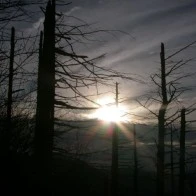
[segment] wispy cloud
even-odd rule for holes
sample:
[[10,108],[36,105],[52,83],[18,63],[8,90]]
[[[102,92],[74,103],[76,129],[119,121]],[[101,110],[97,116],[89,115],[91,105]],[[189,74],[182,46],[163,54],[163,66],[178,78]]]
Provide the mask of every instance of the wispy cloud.
[[[120,1],[118,0],[73,0],[71,5],[70,5],[60,9],[68,16],[72,15],[91,24],[95,22],[95,26],[91,29],[122,30],[132,35],[130,36],[115,31],[115,36],[105,33],[93,35],[91,38],[103,41],[101,42],[92,42],[89,44],[81,46],[77,46],[77,51],[90,57],[94,57],[104,53],[107,53],[106,57],[100,61],[100,65],[117,69],[119,71],[129,73],[136,73],[147,77],[151,73],[158,69],[159,63],[160,43],[164,42],[166,46],[166,56],[172,53],[177,49],[191,42],[196,39],[196,19],[195,14],[196,4],[195,0],[188,0],[184,1],[174,0],[147,0],[139,0],[135,1],[125,0]],[[28,30],[30,32],[39,28],[44,19],[43,16],[37,20]],[[133,94],[140,89],[132,84],[131,84]],[[189,55],[193,57],[195,48],[192,48],[192,53],[189,49]],[[129,87],[126,86],[123,88],[127,89]]]
[[81,7],[77,6],[76,6],[72,8],[64,14],[69,15],[70,15],[74,13],[76,11],[81,9]]

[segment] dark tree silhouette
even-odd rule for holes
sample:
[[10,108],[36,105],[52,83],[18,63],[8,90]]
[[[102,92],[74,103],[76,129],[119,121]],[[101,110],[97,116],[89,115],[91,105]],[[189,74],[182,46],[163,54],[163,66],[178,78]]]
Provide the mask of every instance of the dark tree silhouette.
[[3,128],[3,132],[1,136],[1,147],[2,155],[6,158],[9,152],[10,142],[11,131],[12,127],[12,105],[13,99],[12,101],[13,89],[13,69],[14,64],[15,42],[15,31],[14,27],[12,27],[11,34],[10,49],[9,66],[9,78],[8,85],[7,102],[7,106],[6,119],[6,123],[5,127],[0,127]]
[[35,5],[41,5],[44,3],[43,0],[31,0],[27,1],[21,0],[2,0],[0,3],[0,27],[1,31],[4,31],[9,25],[13,25],[13,22],[17,22],[26,21],[27,18],[31,18],[33,11],[27,8],[30,6]]
[[185,111],[187,110],[183,109],[181,111],[181,120],[180,137],[180,151],[179,166],[180,170],[179,177],[179,196],[184,196],[185,194],[185,183],[184,185],[185,181],[185,134],[186,126]]
[[170,130],[170,141],[171,139],[170,148],[171,152],[170,153],[170,160],[171,164],[170,162],[171,168],[171,195],[174,196],[175,194],[175,178],[174,174],[175,176],[174,171],[174,149],[173,140],[174,136],[173,138],[174,133],[174,129],[173,125],[171,125]]
[[[112,157],[111,174],[111,196],[118,196],[119,194],[119,173],[118,152],[119,138],[118,140],[119,129],[118,125],[116,123],[112,123]],[[118,89],[118,83],[116,83],[116,107],[118,107],[119,101],[119,97],[118,99],[119,94]]]
[[44,32],[43,49],[42,46],[42,34],[41,32],[40,45],[40,54],[38,80],[37,104],[36,124],[35,141],[35,154],[37,159],[39,163],[40,172],[43,172],[45,176],[51,170],[51,166],[52,150],[53,143],[54,121],[54,108],[55,74],[55,1],[52,1],[52,3],[49,1],[46,8],[44,26]]
[[136,129],[136,127],[134,123],[133,126],[133,138],[134,142],[133,140],[134,144],[134,192],[135,196],[138,196],[138,171],[139,167],[138,160],[137,145]]
[[[138,101],[140,105],[148,110],[152,115],[158,119],[158,130],[157,153],[157,196],[164,196],[165,184],[165,143],[166,127],[175,122],[180,118],[178,106],[180,104],[179,99],[182,94],[188,90],[188,88],[183,86],[182,80],[186,78],[191,76],[193,74],[181,72],[181,70],[185,65],[193,59],[174,61],[169,62],[170,59],[176,55],[189,47],[196,42],[191,42],[193,43],[187,45],[171,55],[165,58],[165,52],[164,45],[165,44],[161,43],[161,51],[160,55],[161,63],[161,68],[160,73],[157,73],[151,76],[152,81],[158,89],[155,93],[153,97],[148,96],[146,101],[143,103],[140,101]],[[159,107],[158,111],[151,109],[152,104],[158,105]],[[180,71],[180,74],[177,72]]]
[[[88,110],[97,109],[99,105],[94,102],[91,95],[89,95],[84,91],[91,88],[94,93],[98,85],[98,84],[105,85],[109,85],[113,78],[117,78],[134,79],[127,74],[122,74],[119,72],[109,69],[100,67],[95,65],[95,61],[101,57],[98,57],[91,59],[84,55],[77,55],[74,49],[74,43],[80,41],[75,37],[80,37],[84,38],[90,34],[96,33],[99,31],[92,31],[84,32],[79,28],[88,27],[87,24],[79,26],[70,25],[62,22],[61,18],[63,18],[62,14],[57,14],[56,9],[55,0],[48,2],[45,12],[45,16],[43,36],[41,32],[40,39],[39,60],[38,77],[37,100],[36,120],[35,137],[35,154],[38,171],[42,178],[46,178],[51,175],[52,161],[52,154],[54,147],[54,125],[58,119],[58,115],[59,109],[64,112],[68,110]],[[58,109],[58,112],[54,112]]]
[[164,45],[165,44],[161,43],[161,51],[160,55],[161,61],[161,85],[162,101],[161,108],[160,106],[158,117],[158,130],[159,128],[158,137],[158,142],[157,161],[157,191],[158,191],[157,195],[163,196],[164,194],[164,152],[164,146],[165,128],[165,116],[168,104],[169,104],[167,96],[166,78],[165,57]]

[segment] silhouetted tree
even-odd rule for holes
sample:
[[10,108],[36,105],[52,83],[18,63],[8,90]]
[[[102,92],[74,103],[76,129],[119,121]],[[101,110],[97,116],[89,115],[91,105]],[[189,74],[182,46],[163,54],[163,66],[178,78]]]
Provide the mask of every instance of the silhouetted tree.
[[135,196],[139,195],[138,194],[138,170],[139,166],[138,161],[137,144],[136,131],[135,124],[133,124],[133,133],[134,149],[134,192]]
[[171,170],[171,195],[174,196],[175,194],[175,183],[174,168],[174,153],[173,138],[174,138],[173,136],[174,128],[173,130],[173,125],[171,125],[170,132],[171,132],[170,135],[170,142],[171,140],[170,147],[170,152],[171,150],[170,154]]
[[[112,123],[112,157],[111,174],[111,196],[118,196],[119,194],[119,171],[118,164],[119,166],[118,159],[118,147],[119,139],[118,137],[119,133],[119,128],[117,124],[116,123]],[[118,83],[116,83],[116,106],[118,109],[119,100],[118,95],[119,97],[118,87]]]
[[[35,137],[35,154],[37,161],[37,165],[43,176],[51,174],[51,162],[53,147],[54,126],[55,122],[54,120],[58,120],[58,115],[62,110],[65,114],[65,110],[89,110],[96,109],[99,105],[94,102],[91,95],[89,95],[83,91],[89,88],[95,92],[98,84],[105,85],[109,85],[109,83],[114,77],[132,79],[129,75],[122,74],[113,70],[97,66],[94,62],[101,57],[90,59],[86,56],[76,54],[73,43],[78,42],[76,37],[81,37],[85,38],[87,35],[95,33],[94,31],[86,32],[82,31],[83,26],[88,27],[87,24],[79,26],[70,25],[62,22],[61,18],[63,18],[62,14],[58,14],[55,9],[55,0],[48,2],[45,13],[44,29],[43,36],[43,46],[41,37],[40,40],[38,78],[37,107]],[[58,109],[58,113],[54,113],[56,109]]]
[[40,54],[38,80],[37,103],[36,125],[35,140],[35,154],[38,161],[39,167],[40,168],[39,172],[43,172],[43,175],[47,175],[51,170],[52,149],[53,145],[54,121],[54,107],[55,85],[55,1],[49,1],[46,8],[44,26],[44,32],[43,49],[42,46],[42,34],[41,32],[40,45]]
[[41,5],[44,3],[43,0],[31,0],[27,1],[21,0],[2,0],[0,3],[0,27],[1,31],[5,31],[8,26],[13,25],[13,23],[25,21],[31,17],[34,11],[29,9],[29,6],[36,5]]
[[[12,36],[10,33],[10,27],[25,18],[29,17],[25,10],[30,4],[30,2],[20,1],[21,0],[15,1],[5,0],[0,2],[0,27],[1,31],[0,40],[0,84],[0,116],[1,140],[2,140],[1,144],[8,149],[9,148],[16,152],[21,152],[23,142],[26,143],[26,141],[21,142],[21,138],[26,139],[22,136],[29,134],[24,133],[24,124],[26,124],[25,129],[28,133],[27,122],[27,116],[29,117],[33,114],[32,105],[33,105],[32,98],[32,93],[33,89],[31,85],[33,80],[34,73],[29,69],[33,59],[32,57],[35,53],[36,56],[35,44],[36,36],[23,35],[22,33],[18,32],[13,36],[15,32],[14,28],[12,28]],[[14,120],[14,126],[11,126],[11,124]],[[8,45],[11,41],[11,47]],[[24,123],[20,122],[26,119]],[[23,126],[19,128],[19,124]],[[8,64],[10,65],[8,68]]]
[[181,119],[180,136],[180,151],[179,166],[180,170],[179,179],[179,196],[184,196],[185,194],[185,183],[184,185],[185,179],[185,138],[186,122],[185,115],[185,111],[184,107],[181,111]]
[[[161,63],[161,69],[160,73],[161,74],[157,73],[151,76],[152,81],[158,89],[155,93],[153,97],[149,96],[145,102],[138,101],[141,106],[145,108],[154,116],[158,119],[158,131],[157,154],[157,196],[164,196],[164,182],[165,162],[164,158],[165,154],[165,143],[166,127],[180,118],[179,113],[178,107],[176,107],[179,103],[178,99],[184,92],[188,90],[188,88],[179,83],[183,79],[192,75],[182,72],[178,73],[182,68],[185,65],[193,59],[184,60],[186,61],[181,60],[177,62],[173,61],[169,62],[168,60],[189,47],[196,42],[192,42],[192,43],[182,48],[168,57],[165,57],[165,52],[164,45],[165,44],[161,43],[161,51],[160,55]],[[152,105],[159,107],[158,111],[150,108]]]
[[165,128],[165,116],[167,108],[167,107],[169,103],[167,96],[166,77],[165,58],[165,54],[164,45],[165,44],[161,43],[161,51],[160,55],[161,61],[161,87],[162,101],[161,106],[159,110],[158,119],[158,140],[157,163],[157,191],[158,191],[157,195],[164,195],[164,153],[164,146]]
[[[12,27],[11,34],[10,49],[9,66],[9,77],[8,86],[7,103],[6,121],[6,122],[4,126],[1,126],[1,143],[1,155],[4,155],[1,157],[5,157],[7,158],[9,150],[10,145],[9,147],[11,132],[11,126],[12,120],[11,122],[12,116],[12,106],[13,82],[13,67],[14,61],[15,43],[15,31],[14,27]],[[2,118],[4,117],[2,116],[1,116]]]

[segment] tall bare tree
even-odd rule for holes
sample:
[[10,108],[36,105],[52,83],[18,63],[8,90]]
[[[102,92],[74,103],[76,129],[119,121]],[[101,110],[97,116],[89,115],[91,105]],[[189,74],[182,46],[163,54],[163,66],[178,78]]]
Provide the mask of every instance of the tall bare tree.
[[184,185],[185,179],[185,138],[186,122],[185,111],[186,111],[184,107],[181,111],[181,120],[180,137],[180,151],[179,166],[180,170],[179,179],[179,196],[184,196],[185,194],[185,183]]
[[[51,165],[52,151],[53,142],[54,122],[54,107],[55,85],[55,1],[49,1],[46,8],[44,26],[44,32],[43,49],[42,46],[42,33],[40,40],[40,55],[38,79],[37,105],[36,123],[35,142],[35,149],[36,157],[39,161],[39,164],[42,172],[50,170]],[[45,176],[48,173],[44,173]]]
[[[173,57],[179,53],[186,49],[196,42],[191,42],[193,43],[187,45],[171,55],[165,58],[165,52],[164,45],[165,44],[161,43],[161,51],[160,55],[161,65],[160,73],[156,73],[150,77],[157,88],[157,92],[156,90],[152,97],[151,95],[144,98],[146,102],[138,101],[140,105],[147,109],[158,121],[158,130],[157,153],[157,196],[164,196],[165,184],[164,180],[165,172],[165,141],[166,127],[180,118],[178,106],[180,104],[179,99],[184,92],[189,89],[183,85],[182,80],[186,78],[191,76],[191,74],[182,72],[183,66],[187,65],[192,59],[176,61],[169,61]],[[154,107],[152,110],[152,106]]]
[[[84,28],[90,27],[86,23],[82,25],[71,25],[63,22],[64,16],[56,12],[56,0],[48,1],[48,2],[45,12],[45,16],[43,36],[43,46],[42,41],[40,37],[40,52],[38,74],[37,108],[35,138],[35,155],[38,161],[38,167],[42,168],[41,171],[51,172],[51,161],[53,146],[54,127],[55,121],[58,121],[58,117],[60,112],[66,113],[67,110],[78,110],[80,111],[97,109],[100,106],[91,98],[96,94],[96,90],[98,90],[98,85],[110,85],[113,78],[117,78],[134,79],[127,74],[122,74],[116,71],[98,66],[94,62],[101,57],[97,57],[90,59],[85,55],[80,55],[76,53],[74,47],[76,43],[79,44],[82,38],[87,39],[86,37],[93,33],[97,33],[99,31],[84,31]],[[92,89],[91,94],[87,94],[87,89]]]
[[13,99],[12,101],[13,89],[13,82],[14,68],[14,64],[15,42],[15,29],[16,28],[12,27],[11,34],[11,40],[10,55],[9,72],[9,77],[8,90],[7,113],[7,129],[5,134],[5,138],[4,138],[7,144],[6,146],[8,151],[9,145],[11,132],[12,124],[12,105]]
[[138,171],[139,167],[138,160],[137,143],[136,128],[135,124],[133,124],[133,138],[134,142],[133,140],[134,144],[134,192],[135,196],[139,195],[138,194]]

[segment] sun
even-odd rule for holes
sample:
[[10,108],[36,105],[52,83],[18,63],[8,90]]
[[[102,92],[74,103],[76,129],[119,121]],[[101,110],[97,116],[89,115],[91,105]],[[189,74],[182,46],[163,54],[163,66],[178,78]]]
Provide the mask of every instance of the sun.
[[96,113],[93,113],[93,117],[99,119],[99,120],[103,120],[109,122],[115,122],[126,121],[126,112],[125,108],[118,106],[117,108],[114,103],[110,105],[110,103],[112,103],[110,98],[106,98],[99,100],[101,107],[94,112]]
[[110,122],[115,122],[124,121],[123,114],[124,116],[123,112],[123,110],[122,112],[119,108],[113,107],[103,107],[99,109],[95,112],[94,116],[95,114],[95,117],[99,118],[98,119]]

